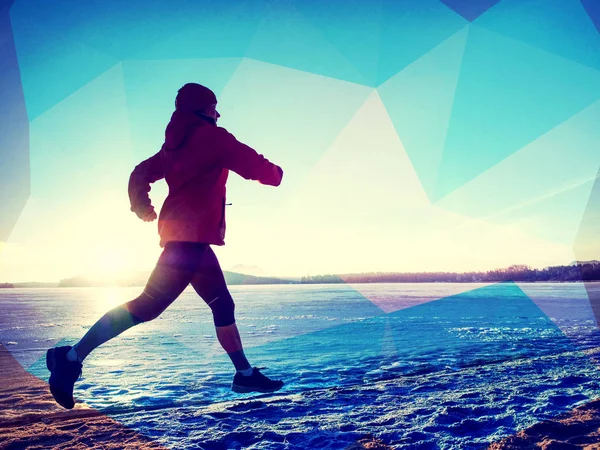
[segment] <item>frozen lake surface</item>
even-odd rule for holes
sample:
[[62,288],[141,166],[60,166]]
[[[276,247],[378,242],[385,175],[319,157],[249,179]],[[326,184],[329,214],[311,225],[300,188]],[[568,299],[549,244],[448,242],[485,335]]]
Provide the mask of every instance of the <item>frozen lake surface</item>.
[[[76,398],[166,446],[179,449],[238,449],[344,449],[366,435],[376,436],[394,448],[484,448],[487,444],[600,396],[600,370],[594,357],[600,338],[584,287],[578,284],[505,284],[486,285],[414,284],[232,286],[237,319],[250,363],[268,368],[263,373],[287,382],[283,390],[274,395],[237,395],[229,390],[234,370],[216,340],[209,307],[189,288],[158,320],[135,327],[92,353],[84,363],[83,378],[76,385]],[[48,374],[43,357],[48,346],[74,343],[107,310],[138,295],[140,288],[57,288],[53,289],[8,289],[0,291],[0,342],[32,373],[47,381]]]

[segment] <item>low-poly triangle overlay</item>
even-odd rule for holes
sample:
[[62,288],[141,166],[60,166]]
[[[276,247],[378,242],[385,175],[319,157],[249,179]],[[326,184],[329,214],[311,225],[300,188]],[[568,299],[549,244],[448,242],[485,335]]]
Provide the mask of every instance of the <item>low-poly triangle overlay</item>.
[[486,14],[476,20],[476,24],[538,48],[596,69],[600,69],[600,35],[580,2],[576,0],[503,0]]
[[245,214],[238,220],[254,219],[277,213],[278,208],[273,205],[284,203],[289,193],[293,191],[335,139],[373,89],[361,85],[250,59],[244,59],[223,90],[219,103],[222,116],[219,123],[230,131],[241,141],[252,147],[272,161],[284,168],[286,180],[277,190],[267,190],[258,183],[250,183],[233,174],[228,180],[228,194],[236,210]]
[[[586,203],[593,185],[593,180],[586,180],[578,184],[560,189],[550,195],[542,197],[534,202],[528,203],[508,211],[501,212],[489,219],[497,223],[508,227],[512,226],[519,229],[534,238],[541,239],[551,244],[563,245],[571,248],[576,237],[578,229],[586,208]],[[564,261],[565,265],[571,261]]]
[[141,448],[149,450],[160,450],[165,448],[142,434],[129,428],[99,411],[81,403],[71,410],[66,410],[56,404],[49,391],[47,383],[32,375],[21,366],[4,345],[0,345],[0,367],[2,367],[2,375],[0,382],[1,413],[0,442],[4,448],[27,448],[34,445],[45,447],[58,445],[73,448],[95,442],[102,442],[110,449],[120,445],[124,448]]
[[[31,154],[32,196],[45,202],[55,204],[57,208],[80,208],[92,198],[100,199],[107,192],[117,189],[121,192],[120,183],[129,176],[131,169],[128,110],[126,100],[122,65],[118,64],[100,75],[73,94],[31,122]],[[61,220],[72,215],[63,213]]]
[[592,262],[594,266],[589,266],[582,271],[581,275],[586,287],[590,304],[597,324],[600,328],[600,288],[597,283],[592,282],[593,279],[597,279],[597,274],[600,269],[600,235],[599,231],[600,227],[600,169],[591,191],[589,199],[574,244],[574,251],[577,261],[583,263],[588,262]]
[[474,20],[487,11],[501,0],[480,0],[476,1],[468,0],[439,0],[444,4],[466,19],[470,21]]
[[322,2],[314,0],[292,0],[292,4],[311,23],[346,57],[363,76],[367,85],[374,86],[377,82],[377,72],[381,39],[382,4],[384,0],[375,0],[368,2],[357,0],[350,0],[343,2]]
[[29,125],[15,46],[13,38],[8,7],[0,10],[0,59],[2,63],[0,67],[0,120],[0,203],[1,207],[0,220],[0,242],[6,242],[30,194],[29,143]]
[[77,9],[80,14],[90,14],[85,8],[77,8],[71,3],[20,2],[15,3],[10,10],[14,36],[29,119],[31,121],[119,62],[119,58],[87,45],[78,33],[82,33],[82,26],[75,26],[70,33],[66,32],[66,23],[57,19],[61,17],[66,17],[77,22],[77,13],[73,19],[70,12]]
[[556,326],[560,328],[564,335],[576,342],[580,342],[598,329],[594,315],[588,299],[586,288],[584,282],[571,283],[567,285],[561,286],[561,293],[559,297],[552,286],[544,283],[535,283],[517,282],[517,286],[541,309]]
[[162,39],[153,39],[143,48],[127,57],[128,59],[157,60],[193,58],[239,58],[244,56],[260,21],[265,14],[264,1],[260,0],[253,1],[236,0],[225,3],[206,1],[184,1],[176,6],[172,6],[170,2],[164,2],[178,14],[165,24],[161,23],[152,25],[166,28],[170,34]]
[[443,156],[438,175],[435,199],[439,200],[527,144],[592,104],[600,98],[600,71],[579,64],[472,24],[470,28],[446,139]]
[[[309,179],[313,166],[323,173],[335,166],[354,182],[338,187],[336,200],[318,191],[319,199],[352,201],[380,195],[377,185],[360,190],[361,168],[388,173],[407,153],[431,200],[474,188],[468,180],[514,179],[525,159],[544,158],[563,170],[557,179],[541,163],[517,178],[531,182],[530,197],[500,198],[470,208],[473,218],[520,208],[529,214],[504,215],[512,227],[542,217],[563,230],[560,238],[548,224],[543,237],[566,242],[579,219],[592,181],[587,173],[598,169],[595,157],[584,150],[597,147],[593,132],[581,127],[586,107],[599,99],[600,10],[597,1],[527,0],[480,1],[448,0],[354,2],[333,6],[315,2],[241,1],[223,6],[208,2],[163,2],[148,10],[144,2],[88,4],[79,2],[11,1],[0,1],[3,43],[0,72],[8,120],[1,121],[0,192],[4,195],[0,247],[29,196],[29,122],[32,134],[34,186],[44,201],[44,210],[30,201],[32,211],[16,230],[42,244],[83,237],[84,216],[104,215],[114,180],[124,179],[131,167],[130,121],[140,150],[160,143],[167,110],[156,110],[156,136],[142,143],[143,123],[154,114],[149,101],[163,78],[181,83],[171,71],[186,66],[198,82],[213,77],[222,109],[236,135],[290,169],[279,193],[287,194]],[[495,285],[435,300],[436,293],[399,299],[381,298],[367,287],[344,286],[333,303],[312,291],[294,314],[313,315],[310,328],[270,335],[247,348],[250,359],[266,363],[300,396],[273,412],[267,401],[235,402],[210,416],[196,407],[235,398],[222,384],[232,367],[215,340],[159,335],[169,330],[167,321],[156,321],[157,335],[143,336],[143,327],[98,350],[98,356],[85,362],[90,371],[78,386],[102,410],[117,414],[128,402],[162,411],[169,405],[183,410],[179,421],[138,424],[139,430],[161,438],[167,429],[194,436],[196,445],[235,446],[244,441],[248,426],[263,426],[268,417],[294,421],[298,416],[317,417],[322,403],[305,401],[305,397],[328,396],[335,411],[358,399],[371,409],[380,401],[380,390],[361,388],[386,379],[401,380],[388,401],[399,400],[395,418],[375,416],[391,432],[421,419],[406,407],[412,401],[440,403],[434,421],[449,423],[456,382],[451,374],[462,371],[473,392],[495,395],[488,382],[495,379],[499,405],[515,396],[510,383],[532,373],[560,380],[565,366],[580,374],[560,381],[562,387],[578,389],[599,379],[594,357],[577,352],[594,344],[600,308],[600,288],[586,279],[592,264],[579,269],[584,283],[554,291],[546,285]],[[373,90],[344,80],[376,86],[386,81],[379,93],[402,142],[387,137],[391,159],[374,164],[346,147],[349,163],[344,163],[341,144],[354,137],[368,155],[382,153],[352,127],[341,133]],[[25,373],[4,346],[0,347],[0,366],[7,369],[2,396],[22,409],[4,408],[27,439],[39,439],[47,424],[23,425],[21,415],[33,417],[50,404],[45,384]],[[600,183],[595,180],[574,245],[576,261],[599,259]],[[464,411],[455,431],[488,433],[488,425],[510,431],[538,419],[528,393],[510,423],[483,422],[478,411]],[[118,394],[124,380],[142,380],[147,371],[160,370],[159,395],[150,399],[142,388],[130,398]],[[266,193],[262,207],[250,204],[256,193],[231,181],[232,190],[247,210],[244,223],[279,204]],[[548,132],[544,148],[549,151],[563,132],[563,149],[577,144],[574,163],[526,146]],[[349,415],[340,431],[341,445],[357,444],[355,431],[363,418]],[[346,234],[341,226],[336,237],[345,246],[373,239],[360,225]],[[424,194],[409,170],[403,180],[415,190],[395,194],[396,205],[414,193],[410,213]],[[547,398],[554,413],[586,398],[581,392]],[[336,221],[368,225],[367,208],[349,208]],[[126,365],[114,348],[139,350],[140,361]],[[350,307],[344,324],[329,319],[328,310]],[[189,322],[190,337],[194,326],[207,335],[214,331],[209,314],[200,325]],[[372,93],[362,113],[381,112],[379,97]],[[224,71],[211,71],[211,64],[222,57],[235,57]],[[380,227],[390,226],[394,212],[381,207]],[[42,357],[30,370],[44,379],[48,374]],[[89,201],[76,217],[65,214],[83,198]],[[471,197],[458,195],[450,209],[461,210]],[[206,390],[187,406],[183,405],[195,386]],[[252,411],[252,422],[244,424],[233,412]],[[94,375],[113,376],[109,384],[94,385]],[[214,433],[226,421],[231,438]],[[139,362],[155,361],[160,354],[162,364],[149,368]],[[117,439],[142,439],[126,430]],[[82,181],[78,167],[94,167]],[[415,386],[414,378],[442,380]],[[464,45],[464,21],[473,21]],[[355,115],[375,131],[368,115]],[[281,315],[294,306],[274,304]],[[183,358],[188,373],[174,371]],[[212,58],[169,63],[174,58]],[[173,390],[183,395],[167,406]],[[352,257],[368,254],[354,245]],[[271,133],[264,134],[264,121],[269,121]],[[266,431],[264,439],[282,439]],[[549,243],[544,252],[550,254],[556,248]],[[308,448],[316,448],[324,442],[312,441]],[[387,117],[376,116],[389,129]],[[163,73],[152,80],[153,68]],[[322,215],[310,218],[315,227]],[[429,73],[428,89],[421,81]],[[561,222],[553,214],[569,215]],[[40,347],[27,357],[39,357]],[[327,150],[343,134],[337,147]],[[426,115],[413,120],[415,111]],[[48,176],[66,181],[59,185]],[[40,329],[35,338],[48,336]]]
[[598,31],[600,33],[600,4],[595,0],[580,0],[586,12]]
[[[600,101],[578,113],[456,190],[437,203],[441,207],[472,217],[483,219],[496,223],[508,223],[533,235],[571,244],[578,227],[589,196],[589,190],[600,166],[600,154],[596,149],[600,134],[597,124],[600,119]],[[571,212],[567,215],[562,208],[551,204],[553,198],[565,198],[565,207]],[[543,215],[532,220],[526,219],[533,211],[543,209]],[[548,219],[541,223],[540,217]]]
[[14,0],[0,0],[0,13],[4,13],[4,11],[8,11],[14,2]]
[[[455,367],[465,367],[475,362],[483,364],[504,359],[521,358],[530,358],[556,352],[562,348],[572,346],[570,342],[537,305],[533,302],[514,283],[500,283],[427,303],[389,314],[397,348],[413,354],[416,358],[403,358],[408,365],[419,363],[436,366],[446,364],[451,361]],[[548,342],[541,339],[539,348],[528,345],[519,346],[519,342],[527,342],[530,338],[525,331],[535,329],[537,334],[547,336]],[[427,355],[438,355],[435,361],[428,361]],[[507,341],[511,343],[511,350],[506,352]],[[444,319],[444,324],[440,327],[439,319]]]
[[[312,168],[296,191],[288,195],[267,237],[270,246],[249,243],[242,239],[235,243],[249,253],[264,257],[261,266],[277,261],[276,270],[284,270],[288,273],[318,274],[335,273],[339,275],[375,272],[472,272],[476,260],[484,267],[507,267],[517,260],[528,262],[536,267],[544,267],[548,261],[570,261],[571,247],[555,244],[529,236],[515,227],[501,226],[448,211],[430,203],[379,96],[374,91],[333,143]],[[506,178],[506,197],[517,198],[523,190],[511,191],[510,178]],[[261,233],[262,217],[251,234]],[[314,258],[314,248],[320,248],[320,258]],[[377,146],[373,145],[373,135],[377,135]],[[539,179],[531,175],[532,184]],[[581,145],[591,140],[582,139]],[[362,241],[370,244],[357,246]],[[571,211],[575,205],[568,205]]]
[[468,28],[464,28],[446,40],[392,77],[377,89],[402,143],[408,154],[425,190],[430,198],[434,197],[439,167],[441,163],[457,85],[468,35]]
[[251,39],[245,54],[250,58],[321,75],[362,84],[368,84],[368,80],[336,46],[331,43],[320,29],[299,12],[291,2],[276,2],[270,4]]
[[[353,395],[355,409],[376,400],[361,385],[395,380],[393,385],[382,384],[375,392],[381,393],[381,388],[392,389],[402,402],[431,401],[432,395],[440,402],[449,385],[461,390],[460,380],[452,375],[460,373],[469,383],[469,390],[488,389],[491,378],[497,393],[505,400],[514,397],[511,380],[534,372],[537,376],[560,372],[565,364],[576,374],[579,385],[591,382],[599,371],[540,309],[514,283],[502,283],[391,313],[368,318],[358,318],[348,323],[250,348],[246,351],[249,358],[271,368],[270,375],[286,377],[286,391],[296,395],[289,408],[285,390],[271,399],[258,398],[250,403],[227,403],[237,397],[223,392],[215,395],[224,403],[222,408],[213,410],[221,422],[228,421],[234,432],[240,425],[266,427],[260,418],[275,415],[281,420],[293,416],[297,418],[316,414],[321,403],[310,399],[328,398],[331,407],[336,408],[336,401],[347,402],[346,395]],[[216,418],[210,414],[194,414],[194,408],[201,412],[216,400],[206,397],[198,401],[173,394],[207,370],[221,374],[202,384],[204,392],[216,393],[231,363],[224,354],[211,357],[207,365],[200,365],[206,353],[189,348],[166,336],[150,336],[142,347],[137,339],[121,342],[119,346],[138,346],[140,360],[157,358],[157,345],[171,350],[160,354],[160,367],[148,370],[160,372],[160,392],[164,394],[164,399],[140,395],[138,408],[121,409],[110,406],[101,410],[109,415],[136,411],[143,405],[160,414],[165,405],[178,409],[178,418],[190,417],[188,421],[175,419],[181,426],[180,431],[195,443],[218,442],[223,438],[204,430],[191,438],[191,430],[205,429]],[[85,384],[93,386],[93,376],[99,377],[101,371],[112,370],[135,377],[136,365],[121,361],[105,369],[97,363],[119,357],[106,347],[95,365],[90,359]],[[541,419],[532,409],[518,407],[513,424],[503,429],[503,433],[515,433],[522,423]],[[582,399],[579,393],[561,395],[560,402],[549,405],[554,415],[567,410]],[[115,386],[105,386],[98,393],[118,401],[119,377],[113,377]],[[155,435],[166,424],[146,419],[142,425],[146,434]],[[233,411],[251,411],[256,412],[252,423],[243,421]],[[164,379],[180,361],[188,361],[185,366],[190,370],[172,374],[169,380]],[[486,432],[508,425],[499,419],[490,423]],[[34,373],[43,372],[41,361],[30,368]],[[105,402],[107,399],[90,397],[89,404]],[[121,416],[130,427],[136,428],[135,422]],[[477,411],[470,411],[474,420],[479,417]],[[371,420],[378,418],[377,410],[373,410]],[[405,424],[417,418],[409,415]],[[234,433],[232,439],[241,438]]]
[[[382,289],[379,283],[368,283],[352,282],[352,276],[347,276],[341,275],[340,279],[385,312],[390,313],[409,308],[415,307],[421,304],[440,299],[461,294],[476,289],[482,288],[493,283],[441,283],[439,287],[432,283],[427,283],[421,288],[419,284],[415,284],[413,289],[404,289],[404,283],[398,284],[394,283],[389,291]],[[394,286],[398,286],[401,294],[395,292]],[[425,290],[424,286],[428,286]]]
[[447,8],[437,0],[406,0],[402,1],[390,0],[384,0],[382,9],[380,29],[381,34],[377,72],[376,85],[383,83],[448,39],[468,24],[464,19]]

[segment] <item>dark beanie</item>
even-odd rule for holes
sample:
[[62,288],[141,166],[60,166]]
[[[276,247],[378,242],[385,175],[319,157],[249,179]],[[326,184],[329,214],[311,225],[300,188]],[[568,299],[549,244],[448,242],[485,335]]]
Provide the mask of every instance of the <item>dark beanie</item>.
[[195,83],[188,83],[179,89],[175,102],[176,110],[184,112],[193,112],[201,110],[210,105],[218,103],[215,94],[208,88],[202,85]]

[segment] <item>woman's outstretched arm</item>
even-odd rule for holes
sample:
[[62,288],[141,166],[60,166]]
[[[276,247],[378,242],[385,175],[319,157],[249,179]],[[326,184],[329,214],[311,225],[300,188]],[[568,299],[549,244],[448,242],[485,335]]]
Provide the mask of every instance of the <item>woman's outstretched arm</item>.
[[129,179],[128,190],[131,207],[131,211],[135,212],[139,218],[145,221],[151,221],[156,219],[156,214],[152,205],[149,195],[151,188],[151,184],[165,177],[161,161],[160,151],[154,155],[137,165],[131,174]]

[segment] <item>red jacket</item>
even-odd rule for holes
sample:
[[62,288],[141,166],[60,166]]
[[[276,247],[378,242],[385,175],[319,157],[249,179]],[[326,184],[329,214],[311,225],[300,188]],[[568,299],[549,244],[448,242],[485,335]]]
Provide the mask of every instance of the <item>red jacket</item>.
[[230,169],[246,179],[256,180],[265,185],[279,186],[284,172],[250,147],[240,142],[224,128],[215,125],[193,114],[174,111],[165,134],[165,142],[159,152],[136,166],[130,177],[128,190],[132,211],[139,213],[151,208],[149,193],[151,183],[165,178],[169,188],[169,193],[160,212],[158,228],[162,248],[168,241],[188,241],[224,245],[225,227],[226,180]]

